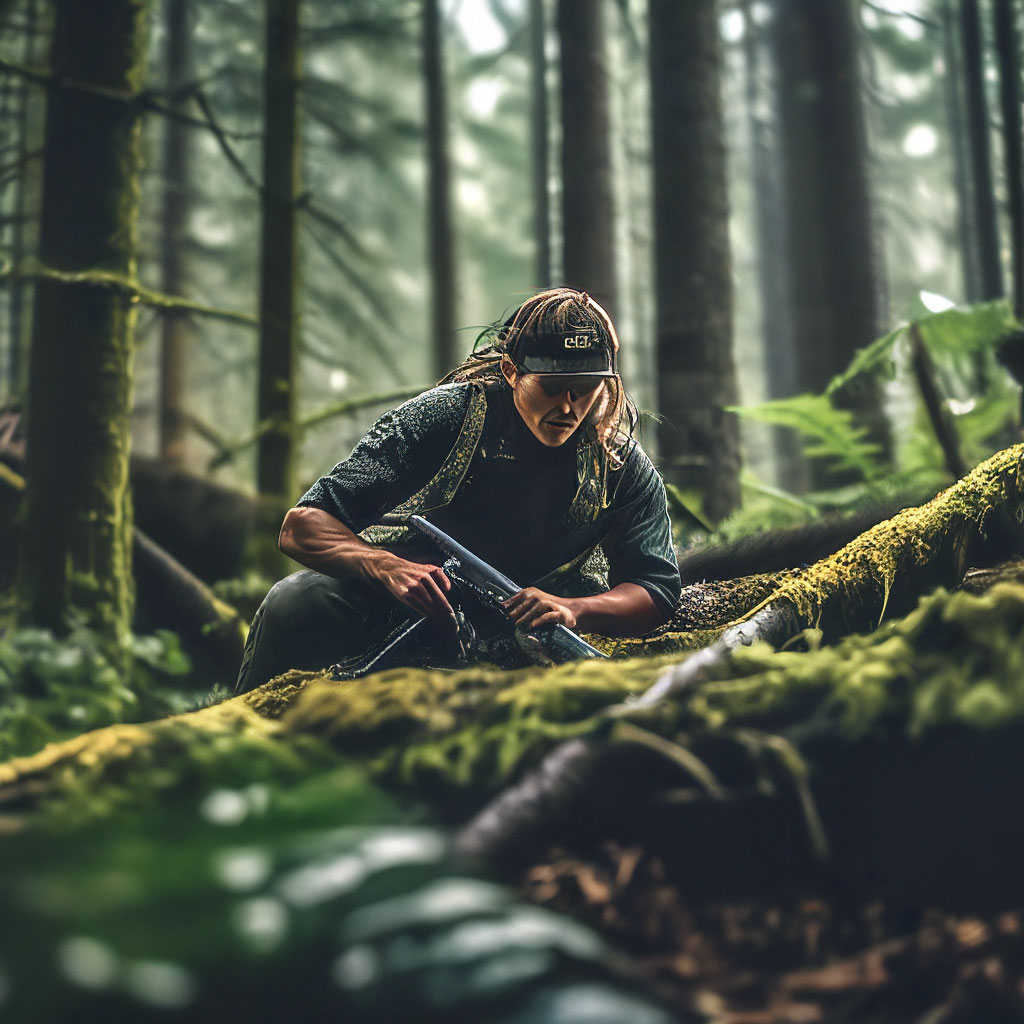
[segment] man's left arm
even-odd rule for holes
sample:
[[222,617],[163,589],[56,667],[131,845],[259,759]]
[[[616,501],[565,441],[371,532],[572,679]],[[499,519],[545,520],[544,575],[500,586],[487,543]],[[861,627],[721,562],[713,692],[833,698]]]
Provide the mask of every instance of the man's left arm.
[[624,582],[603,593],[586,597],[566,598],[549,594],[533,587],[525,588],[503,603],[511,621],[521,628],[528,629],[561,623],[572,629],[583,632],[593,632],[612,637],[638,636],[652,631],[664,622],[667,617],[658,606],[648,590],[636,583]]

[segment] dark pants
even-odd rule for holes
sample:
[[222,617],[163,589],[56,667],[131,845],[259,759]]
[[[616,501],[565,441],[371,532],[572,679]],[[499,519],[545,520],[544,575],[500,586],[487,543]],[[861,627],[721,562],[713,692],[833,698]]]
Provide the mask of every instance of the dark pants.
[[370,583],[354,580],[339,580],[311,570],[302,570],[277,583],[270,591],[255,614],[247,640],[235,692],[244,693],[291,669],[321,670],[345,659],[364,653],[376,642],[384,638],[409,611]]

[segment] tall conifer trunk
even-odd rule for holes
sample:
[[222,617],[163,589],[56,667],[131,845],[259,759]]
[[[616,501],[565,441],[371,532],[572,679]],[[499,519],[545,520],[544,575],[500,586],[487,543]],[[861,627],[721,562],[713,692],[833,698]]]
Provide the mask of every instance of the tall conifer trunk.
[[1011,293],[1014,312],[1018,319],[1024,318],[1024,182],[1022,142],[1021,71],[1020,36],[1018,32],[1014,3],[1010,0],[994,0],[994,34],[1000,69],[1000,100],[1003,130],[1003,148],[1006,176],[1011,242]]
[[613,176],[609,130],[610,121],[608,75],[605,48],[603,3],[596,0],[558,0],[558,32],[560,43],[561,84],[563,251],[564,284],[587,291],[614,316],[616,301],[616,277]]
[[265,127],[263,158],[263,200],[260,269],[259,396],[258,413],[260,423],[270,427],[261,437],[258,452],[258,487],[261,494],[288,505],[293,499],[296,442],[294,432],[299,329],[298,320],[298,288],[297,201],[300,189],[297,105],[300,61],[298,40],[299,0],[266,0],[266,61],[264,77]]
[[951,154],[953,158],[953,179],[957,204],[957,230],[961,262],[961,275],[964,299],[970,303],[980,299],[979,272],[973,218],[971,212],[971,197],[968,144],[965,134],[964,73],[957,19],[951,5],[951,0],[942,0],[942,27],[944,43],[945,73],[945,94]]
[[[887,324],[886,291],[876,239],[867,162],[867,140],[858,56],[857,24],[851,0],[776,0],[774,42],[779,126],[782,142],[783,194],[788,242],[790,299],[793,315],[798,385],[801,391],[821,392],[833,377],[847,366],[857,350],[875,340]],[[880,391],[871,377],[854,380],[836,400],[851,411],[885,452],[892,446],[888,425],[881,408]]]
[[1004,296],[999,252],[1000,247],[991,162],[991,144],[988,105],[985,90],[981,22],[978,0],[961,0],[960,25],[963,44],[964,73],[972,202],[972,218],[977,251],[980,285],[980,299],[994,299]]
[[[768,399],[786,398],[798,393],[794,349],[792,310],[790,306],[786,233],[782,205],[779,144],[776,125],[768,99],[774,86],[766,33],[754,17],[752,0],[742,0],[745,20],[744,45],[745,89],[752,155],[751,175],[755,201],[754,217],[757,241],[757,268],[760,297],[765,382]],[[807,489],[806,465],[794,430],[778,427],[771,429],[778,483],[788,491],[799,492]]]
[[549,128],[546,49],[547,27],[545,12],[545,0],[530,0],[529,10],[530,26],[531,100],[531,156],[535,257],[534,266],[535,284],[540,288],[547,288],[552,284],[550,232],[549,171]]
[[[114,642],[123,642],[129,630],[133,603],[130,564],[131,515],[128,488],[129,422],[135,304],[126,289],[46,276],[36,285],[30,365],[28,441],[24,532],[18,581],[21,615],[35,625],[63,629],[75,611]],[[133,102],[145,83],[145,0],[57,0],[50,61],[53,78],[47,107],[39,254],[41,263],[52,271],[86,278],[93,270],[134,281],[138,198],[140,107]]]
[[715,0],[650,0],[657,332],[658,412],[664,418],[657,435],[663,473],[671,483],[700,492],[706,513],[717,521],[739,504],[739,433],[735,415],[724,410],[737,401],[732,345],[732,295],[724,135],[720,90],[721,53]]
[[[167,295],[182,295],[184,290],[184,230],[188,215],[188,177],[190,129],[178,120],[169,117],[166,124],[163,157],[164,192],[162,246],[162,288]],[[159,448],[162,458],[175,464],[183,461],[186,435],[185,396],[188,338],[190,331],[189,313],[185,310],[169,309],[164,312],[161,335],[161,351]],[[166,84],[171,93],[187,83],[191,73],[190,4],[184,0],[166,5]]]
[[[30,196],[38,190],[38,168],[34,161],[30,161],[29,154],[33,147],[33,115],[39,100],[27,82],[19,81],[15,84],[12,77],[11,88],[15,89],[16,119],[13,133],[16,140],[16,157],[21,169],[14,184],[13,220],[10,243],[11,264],[15,267],[23,266],[31,245],[28,227]],[[9,315],[8,358],[6,378],[8,393],[12,396],[24,396],[26,388],[26,350],[28,345],[26,308],[30,297],[30,284],[15,277],[7,283],[9,294]],[[37,47],[35,35],[41,29],[37,0],[28,0],[24,12],[24,39],[21,62],[27,67],[35,66]]]
[[443,57],[441,12],[438,0],[424,0],[422,13],[423,67],[425,94],[428,173],[428,228],[432,321],[432,343],[435,375],[440,379],[459,362],[455,336],[455,284],[453,219],[451,197],[451,172],[448,145],[447,93]]

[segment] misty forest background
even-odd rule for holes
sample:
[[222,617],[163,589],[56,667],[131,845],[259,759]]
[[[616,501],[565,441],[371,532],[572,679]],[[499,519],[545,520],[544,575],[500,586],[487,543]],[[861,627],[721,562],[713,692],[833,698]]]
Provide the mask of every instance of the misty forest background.
[[[379,414],[427,388],[470,352],[480,332],[537,289],[564,283],[587,291],[608,308],[619,330],[623,379],[643,413],[637,433],[665,478],[680,552],[766,530],[921,503],[1020,438],[1024,354],[1024,197],[1020,5],[1007,0],[157,0],[0,0],[0,761],[0,812],[1,898],[23,946],[0,943],[0,1002],[57,1021],[85,1009],[127,1019],[215,1007],[218,1013],[286,1012],[298,984],[312,1012],[344,1002],[353,1019],[452,1019],[560,1020],[559,985],[609,969],[594,934],[554,915],[526,938],[506,889],[458,888],[454,905],[505,923],[500,942],[461,947],[424,887],[456,885],[444,840],[421,822],[457,819],[568,730],[485,732],[498,755],[443,774],[435,752],[353,766],[339,757],[404,738],[370,706],[307,702],[285,716],[293,689],[250,711],[228,700],[247,621],[267,588],[291,569],[274,547],[281,516],[310,482],[343,457]],[[786,986],[741,992],[720,979],[827,960],[921,924],[861,915],[800,902],[775,915],[688,917],[683,853],[661,834],[669,874],[629,847],[592,846],[581,862],[549,855],[518,885],[532,900],[566,910],[650,956],[697,936],[671,964],[669,990],[634,992],[635,979],[605,981],[596,1003],[610,1020],[661,1021],[660,999],[697,1021],[768,1003]],[[797,740],[758,745],[787,764],[785,786],[758,760],[757,787],[786,789],[817,854],[823,849]],[[590,714],[653,681],[655,668],[633,663],[622,679],[554,676]],[[876,651],[869,636],[813,676],[843,689]],[[300,873],[327,852],[359,867],[359,883],[337,889]],[[1024,697],[986,695],[960,713],[1019,723]],[[681,738],[643,740],[721,795]],[[1016,651],[1006,603],[987,616],[990,650]],[[400,945],[409,920],[440,935],[428,957]],[[386,925],[363,926],[369,900],[401,897]],[[293,832],[331,828],[345,820],[363,829],[296,846]],[[921,1014],[957,998],[930,981],[920,989]],[[807,713],[801,696],[784,713],[767,701],[766,730]],[[109,916],[110,868],[135,882]],[[891,725],[891,688],[866,717]],[[799,670],[786,661],[779,693],[797,693]],[[479,978],[452,966],[483,957]],[[772,966],[749,951],[782,947]],[[502,959],[519,942],[530,962]],[[221,882],[196,881],[213,862]],[[892,819],[891,850],[907,840]],[[324,936],[344,918],[343,940]]]
[[[564,282],[589,290],[613,312],[622,339],[624,375],[645,416],[640,432],[683,508],[711,527],[760,495],[784,521],[843,501],[817,492],[890,474],[958,474],[1013,438],[1014,382],[992,357],[1021,299],[1020,78],[1013,4],[750,3],[622,3],[292,4],[169,4],[152,8],[147,25],[81,11],[53,36],[58,4],[8,4],[4,26],[3,331],[2,393],[37,424],[27,463],[25,562],[49,583],[22,583],[38,624],[59,626],[73,604],[103,606],[124,626],[131,604],[126,590],[76,602],[67,576],[124,576],[74,524],[92,504],[124,542],[123,480],[104,496],[87,478],[115,473],[130,434],[131,451],[270,500],[254,532],[263,536],[304,486],[345,454],[377,414],[432,383],[469,351],[479,331],[537,288]],[[894,335],[841,382],[859,349],[932,311],[1004,298],[1010,303]],[[255,542],[248,556],[267,578],[286,570]],[[51,472],[61,462],[81,467],[76,480]],[[237,564],[192,572],[240,575]],[[112,133],[103,152],[90,123]],[[182,544],[157,528],[172,553]]]

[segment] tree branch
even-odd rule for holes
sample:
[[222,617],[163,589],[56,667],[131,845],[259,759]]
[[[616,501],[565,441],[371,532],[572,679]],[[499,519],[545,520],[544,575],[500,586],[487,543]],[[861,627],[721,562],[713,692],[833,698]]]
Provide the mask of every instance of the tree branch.
[[[423,386],[405,387],[384,392],[360,396],[330,405],[293,424],[291,429],[297,434],[301,434],[313,426],[330,419],[357,411],[367,407],[388,403],[413,397],[425,390]],[[210,461],[207,468],[211,471],[228,462],[243,451],[254,445],[265,435],[280,425],[271,420],[266,420],[259,424],[253,434],[231,445],[221,445],[221,452]]]
[[167,295],[144,287],[138,282],[115,273],[98,269],[73,272],[40,266],[32,270],[24,270],[18,267],[6,267],[0,271],[0,280],[49,280],[69,284],[81,284],[113,290],[134,300],[156,308],[168,310],[185,310],[213,318],[250,327],[258,326],[258,319],[255,315],[203,304],[179,297]]
[[207,99],[201,90],[196,90],[193,95],[205,119],[205,125],[213,134],[222,152],[250,188],[254,189],[258,193],[262,193],[262,187],[241,160],[232,147],[224,130],[215,117]]

